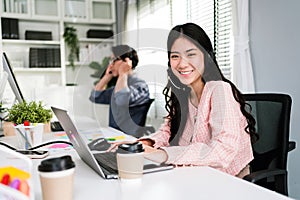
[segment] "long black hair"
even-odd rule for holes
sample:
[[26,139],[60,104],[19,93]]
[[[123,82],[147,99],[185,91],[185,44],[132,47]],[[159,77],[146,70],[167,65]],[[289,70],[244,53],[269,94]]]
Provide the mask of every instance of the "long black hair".
[[246,105],[251,106],[246,104],[244,98],[243,100],[242,94],[231,81],[225,78],[220,69],[216,60],[212,45],[210,40],[208,36],[203,29],[199,26],[193,23],[185,23],[187,24],[179,25],[175,26],[170,32],[168,36],[167,46],[168,52],[168,67],[169,65],[168,74],[168,82],[166,86],[163,91],[165,98],[166,103],[165,107],[168,113],[166,117],[170,119],[170,126],[171,136],[169,139],[170,145],[177,145],[180,137],[185,127],[187,119],[188,113],[187,114],[188,108],[189,95],[191,90],[188,86],[181,83],[179,79],[175,76],[170,68],[170,54],[173,43],[180,37],[184,37],[190,41],[200,49],[204,55],[204,71],[202,75],[202,80],[204,83],[215,80],[220,80],[229,83],[231,87],[235,100],[240,104],[240,109],[243,115],[246,117],[248,124],[245,128],[245,131],[250,134],[252,143],[257,140],[258,136],[255,129],[255,120],[251,114],[245,109]]

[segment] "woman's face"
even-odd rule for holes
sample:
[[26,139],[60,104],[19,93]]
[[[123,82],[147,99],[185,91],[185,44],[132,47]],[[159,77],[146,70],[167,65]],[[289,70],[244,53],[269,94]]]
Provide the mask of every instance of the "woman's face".
[[178,37],[180,38],[176,39],[171,48],[170,58],[170,62],[171,68],[173,72],[179,79],[183,84],[192,86],[194,84],[199,81],[201,81],[201,77],[204,71],[204,56],[200,49],[198,48],[191,42],[187,39],[183,37]]

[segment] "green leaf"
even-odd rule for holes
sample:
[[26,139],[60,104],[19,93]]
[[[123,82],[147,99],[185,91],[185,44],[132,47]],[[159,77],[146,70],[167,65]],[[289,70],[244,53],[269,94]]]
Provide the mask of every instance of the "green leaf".
[[14,104],[10,109],[8,109],[9,114],[8,115],[8,121],[13,122],[16,124],[22,124],[26,120],[32,123],[48,123],[51,119],[53,115],[51,109],[49,109],[45,108],[41,101],[37,102],[33,101],[28,103],[26,101],[22,101],[24,102]]

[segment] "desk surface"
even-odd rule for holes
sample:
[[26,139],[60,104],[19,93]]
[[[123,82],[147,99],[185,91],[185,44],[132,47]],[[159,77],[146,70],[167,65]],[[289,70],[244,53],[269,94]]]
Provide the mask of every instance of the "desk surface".
[[[76,164],[75,180],[74,185],[74,200],[83,200],[89,197],[100,199],[123,200],[146,200],[161,199],[165,200],[200,199],[268,199],[272,200],[279,199],[289,199],[289,198],[251,183],[224,173],[209,167],[184,167],[171,170],[144,175],[142,179],[125,181],[121,180],[104,180],[90,168],[80,159],[75,151],[73,149],[63,152],[57,152],[52,156],[66,154],[71,155]],[[33,181],[35,184],[35,199],[40,199],[41,195],[40,184],[37,172],[33,177]],[[36,168],[40,162],[39,160],[34,160],[34,168]]]
[[[91,199],[130,200],[148,200],[159,199],[166,200],[199,199],[268,199],[272,200],[279,199],[291,199],[284,196],[243,180],[219,171],[209,167],[184,167],[171,170],[143,175],[142,179],[125,181],[121,180],[104,180],[80,159],[78,155],[73,148],[54,150],[50,151],[50,157],[56,157],[66,155],[71,155],[76,164],[74,182],[74,200],[84,200],[87,198]],[[33,163],[34,172],[32,178],[34,186],[35,199],[40,200],[42,196],[39,177],[37,171],[37,167],[41,161],[36,159]]]

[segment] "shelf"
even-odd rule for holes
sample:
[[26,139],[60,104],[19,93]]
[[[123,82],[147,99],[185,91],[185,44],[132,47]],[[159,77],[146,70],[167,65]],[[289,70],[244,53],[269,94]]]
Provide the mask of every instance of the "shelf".
[[5,17],[22,19],[29,20],[48,20],[53,21],[51,20],[59,21],[60,19],[59,1],[57,0],[2,0],[3,5],[2,3],[3,8],[2,9],[3,13],[2,16]]
[[47,19],[51,18],[60,20],[59,2],[59,0],[34,0],[32,1],[33,5],[32,12],[33,17],[41,18],[46,19]]
[[90,21],[86,20],[88,19],[76,18],[65,18],[63,19],[64,23],[68,24],[81,25],[89,26],[96,25],[111,26],[115,24],[115,21],[110,20],[106,20]]
[[114,41],[114,39],[102,39],[98,38],[100,39],[94,38],[79,38],[80,43],[81,42],[92,43],[103,43],[101,42],[108,43],[113,43]]
[[[78,67],[79,66],[87,66],[91,63],[83,62],[74,62],[74,65]],[[70,64],[71,63],[67,61],[66,64],[67,67],[71,67]]]
[[[75,76],[72,71],[68,59],[70,48],[66,45],[63,35],[66,26],[72,26],[76,29],[80,47],[79,61],[75,62],[76,68],[80,68],[89,69],[88,65],[93,61],[97,62],[101,62],[104,56],[110,55],[112,46],[116,43],[116,37],[106,38],[88,38],[88,30],[111,30],[115,35],[116,31],[115,10],[115,0],[0,0],[0,17],[18,19],[10,21],[18,21],[18,26],[16,31],[19,37],[13,37],[10,26],[5,26],[1,24],[7,31],[9,36],[4,35],[7,38],[11,37],[15,39],[4,39],[0,36],[0,49],[6,53],[13,68],[16,73],[21,85],[28,89],[28,93],[33,93],[29,91],[34,87],[34,82],[38,82],[44,86],[51,84],[60,84],[65,85],[70,76]],[[33,56],[32,49],[60,49],[60,63],[60,68],[30,68],[29,66],[47,66],[42,64],[38,65],[33,65],[30,60]],[[27,36],[27,31],[51,32],[51,38],[48,37],[49,40],[26,40]],[[48,54],[44,59],[44,55],[37,55],[38,58],[43,57],[42,61],[51,59],[52,55]],[[15,3],[15,8],[11,4],[7,6],[6,2]],[[49,66],[59,66],[51,64]]]
[[34,18],[31,16],[27,14],[25,15],[26,14],[10,13],[4,13],[0,15],[2,16],[0,17],[10,18],[19,19],[19,21],[31,21],[42,22],[40,21],[45,22],[51,22],[58,23],[60,22],[60,18],[58,17],[40,16],[35,16]]
[[90,3],[90,7],[91,9],[89,13],[90,15],[90,21],[96,22],[99,23],[114,23],[115,21],[115,1],[109,0],[91,0]]
[[22,44],[29,45],[33,44],[50,45],[60,45],[60,41],[51,41],[35,40],[19,40],[7,39],[3,39],[3,43],[6,44]]
[[61,68],[14,68],[14,72],[25,72],[32,73],[47,72],[61,72]]

